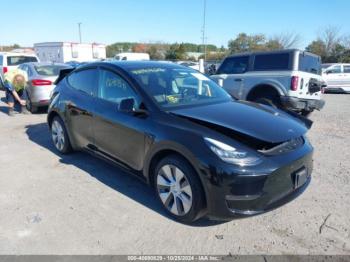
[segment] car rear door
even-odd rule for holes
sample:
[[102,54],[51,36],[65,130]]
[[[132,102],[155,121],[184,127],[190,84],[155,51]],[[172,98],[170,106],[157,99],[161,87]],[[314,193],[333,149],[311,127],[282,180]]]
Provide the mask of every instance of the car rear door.
[[136,102],[136,108],[140,103],[140,98],[129,82],[119,74],[106,68],[100,68],[99,73],[99,77],[98,92],[95,104],[95,108],[93,120],[93,129],[95,140],[95,144],[99,153],[113,160],[119,161],[136,170],[141,170],[143,165],[145,142],[144,126],[147,125],[147,117],[139,117],[128,113],[122,112],[118,110],[119,104],[122,99],[133,98]]
[[98,72],[96,66],[75,71],[67,77],[67,83],[69,86],[69,96],[67,96],[66,106],[68,125],[74,140],[79,147],[84,148],[91,148],[94,144],[94,140],[92,130],[92,120],[96,94],[98,79]]

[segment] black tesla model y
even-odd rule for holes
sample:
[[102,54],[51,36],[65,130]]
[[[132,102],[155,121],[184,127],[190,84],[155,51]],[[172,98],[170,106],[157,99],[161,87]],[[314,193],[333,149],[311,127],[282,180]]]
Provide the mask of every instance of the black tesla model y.
[[308,129],[303,121],[277,109],[264,105],[235,100],[218,85],[204,75],[192,69],[171,63],[122,61],[120,62],[97,62],[62,71],[52,96],[47,119],[51,132],[53,142],[58,151],[63,154],[76,150],[83,150],[117,164],[124,169],[140,177],[154,189],[161,204],[169,215],[181,222],[188,223],[206,215],[214,219],[229,219],[235,217],[254,215],[276,208],[293,199],[305,190],[311,179],[313,149],[305,135]]

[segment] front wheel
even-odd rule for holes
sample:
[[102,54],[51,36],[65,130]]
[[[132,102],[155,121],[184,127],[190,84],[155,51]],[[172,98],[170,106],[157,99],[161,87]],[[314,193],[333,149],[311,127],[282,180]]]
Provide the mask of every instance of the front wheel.
[[51,125],[51,135],[54,145],[59,152],[63,154],[67,154],[71,152],[72,148],[69,139],[65,126],[61,118],[57,116],[53,118]]
[[176,220],[185,223],[190,223],[200,218],[203,214],[205,199],[201,183],[196,173],[190,164],[186,160],[179,156],[175,155],[166,157],[160,161],[155,169],[154,178],[154,184],[158,198],[168,214]]

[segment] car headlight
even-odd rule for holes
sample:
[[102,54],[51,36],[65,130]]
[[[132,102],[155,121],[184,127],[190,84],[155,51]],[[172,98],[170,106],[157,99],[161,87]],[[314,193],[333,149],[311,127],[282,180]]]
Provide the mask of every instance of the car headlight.
[[243,151],[239,151],[235,148],[231,146],[216,140],[209,138],[204,138],[207,144],[212,151],[222,160],[228,163],[237,165],[242,166],[253,166],[258,164],[262,161],[259,157],[250,155],[249,153]]

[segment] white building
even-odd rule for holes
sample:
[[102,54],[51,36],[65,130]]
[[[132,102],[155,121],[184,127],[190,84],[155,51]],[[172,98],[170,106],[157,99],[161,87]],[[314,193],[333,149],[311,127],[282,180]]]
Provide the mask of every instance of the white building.
[[34,50],[36,54],[39,58],[41,62],[51,62],[64,63],[70,61],[84,62],[89,61],[93,61],[107,58],[106,57],[106,46],[102,44],[98,44],[94,43],[91,44],[85,43],[59,42],[45,42],[34,44]]

